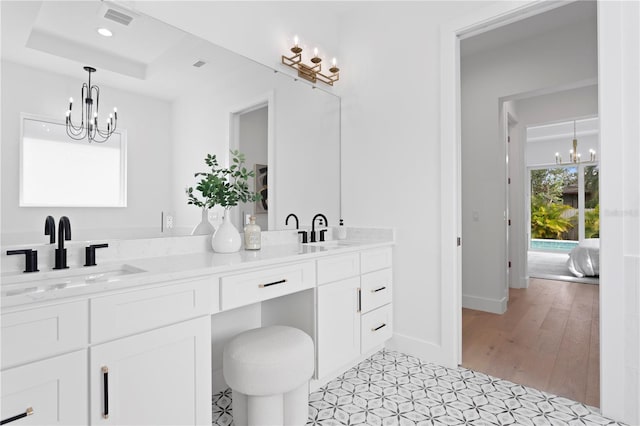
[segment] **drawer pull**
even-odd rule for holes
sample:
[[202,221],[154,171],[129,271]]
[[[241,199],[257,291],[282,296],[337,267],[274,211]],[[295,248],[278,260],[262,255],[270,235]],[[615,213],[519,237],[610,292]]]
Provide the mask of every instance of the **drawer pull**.
[[377,289],[371,290],[372,293],[375,293],[386,289],[386,286],[383,286]]
[[0,421],[0,425],[2,425],[10,423],[23,418],[31,415],[35,413],[32,407],[28,407],[25,411],[25,412],[9,418]]
[[362,306],[361,289],[362,288],[358,288],[357,291],[357,311],[358,313],[361,312]]
[[104,409],[102,417],[106,419],[109,417],[109,402],[108,379],[108,367],[104,366],[101,369],[101,370],[103,374],[103,387]]
[[264,284],[259,284],[258,288],[264,288],[275,285],[285,283],[287,282],[287,279],[281,279],[283,280],[275,281],[270,283]]
[[377,327],[371,329],[372,332],[378,331],[379,330],[386,326],[386,325],[384,322],[383,324]]

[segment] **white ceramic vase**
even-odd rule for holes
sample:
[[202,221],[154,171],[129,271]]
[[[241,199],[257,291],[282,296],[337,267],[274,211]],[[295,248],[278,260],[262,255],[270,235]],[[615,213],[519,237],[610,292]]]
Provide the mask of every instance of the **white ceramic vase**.
[[190,235],[212,235],[215,231],[214,226],[209,222],[208,215],[209,209],[203,206],[202,211],[201,222],[195,226]]
[[230,219],[231,213],[226,209],[224,216],[223,222],[214,233],[212,239],[212,247],[215,252],[222,253],[233,253],[239,251],[241,246],[241,237],[236,227],[232,223]]

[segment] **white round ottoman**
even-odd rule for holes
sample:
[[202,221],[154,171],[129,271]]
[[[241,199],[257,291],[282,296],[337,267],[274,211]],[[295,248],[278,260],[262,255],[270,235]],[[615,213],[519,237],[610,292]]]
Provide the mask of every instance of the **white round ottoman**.
[[278,425],[297,426],[306,424],[308,417],[308,382],[314,372],[314,345],[309,335],[299,329],[283,326],[270,326],[251,330],[238,334],[224,347],[223,362],[223,372],[225,380],[232,390],[232,412],[235,426],[274,426]]

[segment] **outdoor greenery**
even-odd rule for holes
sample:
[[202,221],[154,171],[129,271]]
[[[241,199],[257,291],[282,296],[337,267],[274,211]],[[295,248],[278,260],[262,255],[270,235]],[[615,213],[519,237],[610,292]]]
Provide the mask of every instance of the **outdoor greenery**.
[[562,214],[571,207],[563,204],[547,202],[543,196],[532,196],[531,219],[531,234],[532,238],[541,239],[562,239],[562,234],[570,230],[573,227],[572,220],[562,217]]
[[532,196],[531,199],[531,237],[538,239],[563,239],[562,235],[570,230],[574,225],[570,219],[562,217],[563,213],[571,208],[571,206],[564,205],[562,198],[564,188],[570,185],[577,184],[577,176],[574,170],[567,168],[555,168],[549,169],[532,170],[531,177]]
[[203,208],[211,208],[217,205],[221,206],[226,209],[236,206],[240,202],[253,202],[260,199],[260,194],[249,191],[248,179],[254,177],[254,170],[248,170],[245,166],[245,155],[238,150],[230,151],[232,165],[228,168],[220,167],[216,155],[208,154],[204,160],[210,171],[204,172],[198,172],[193,175],[196,177],[202,177],[194,189],[200,192],[201,198],[196,195],[193,187],[186,188],[186,194],[188,198],[187,204]]
[[[578,185],[577,167],[560,167],[548,169],[532,170],[531,175],[531,238],[550,239],[567,239],[570,231],[577,226],[578,216],[566,217],[566,212],[574,207],[564,204],[563,195],[569,187]],[[585,193],[590,195],[585,202],[585,211],[584,215],[585,227],[585,238],[594,238],[599,237],[599,179],[597,166],[586,166],[584,177]],[[577,239],[577,234],[573,231],[573,238]]]
[[592,209],[585,212],[585,238],[599,238],[599,219],[600,213],[598,204]]

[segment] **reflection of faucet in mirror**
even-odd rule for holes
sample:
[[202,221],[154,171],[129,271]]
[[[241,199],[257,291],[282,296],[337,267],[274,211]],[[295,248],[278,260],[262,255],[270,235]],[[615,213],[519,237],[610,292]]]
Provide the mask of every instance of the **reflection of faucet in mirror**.
[[45,218],[45,223],[44,234],[50,236],[50,244],[54,244],[55,242],[55,221],[53,217],[51,216],[47,216],[46,220]]
[[[289,218],[292,217],[295,219],[296,223],[296,229],[299,229],[299,222],[298,217],[293,213],[291,213],[286,217],[285,222],[285,227],[286,225],[287,227]],[[302,243],[307,243],[308,241],[308,235],[306,230],[300,230],[302,231],[298,231],[298,234],[302,235]]]
[[[320,219],[325,221],[318,224],[321,226],[328,226],[328,222],[326,217],[322,214],[316,214],[313,218],[312,223],[311,238],[311,242],[316,242],[315,225],[316,219],[320,218]],[[324,241],[324,234],[326,231],[326,229],[320,231],[320,241]]]
[[59,227],[58,242],[58,247],[55,251],[55,265],[53,269],[64,269],[68,268],[67,264],[66,252],[66,248],[64,248],[64,240],[71,240],[71,228],[69,218],[63,215],[60,219],[58,226]]
[[288,221],[290,217],[293,217],[295,219],[296,223],[296,228],[294,229],[299,229],[299,222],[298,217],[293,213],[291,213],[286,217],[285,222],[285,226],[289,225],[288,224]]

